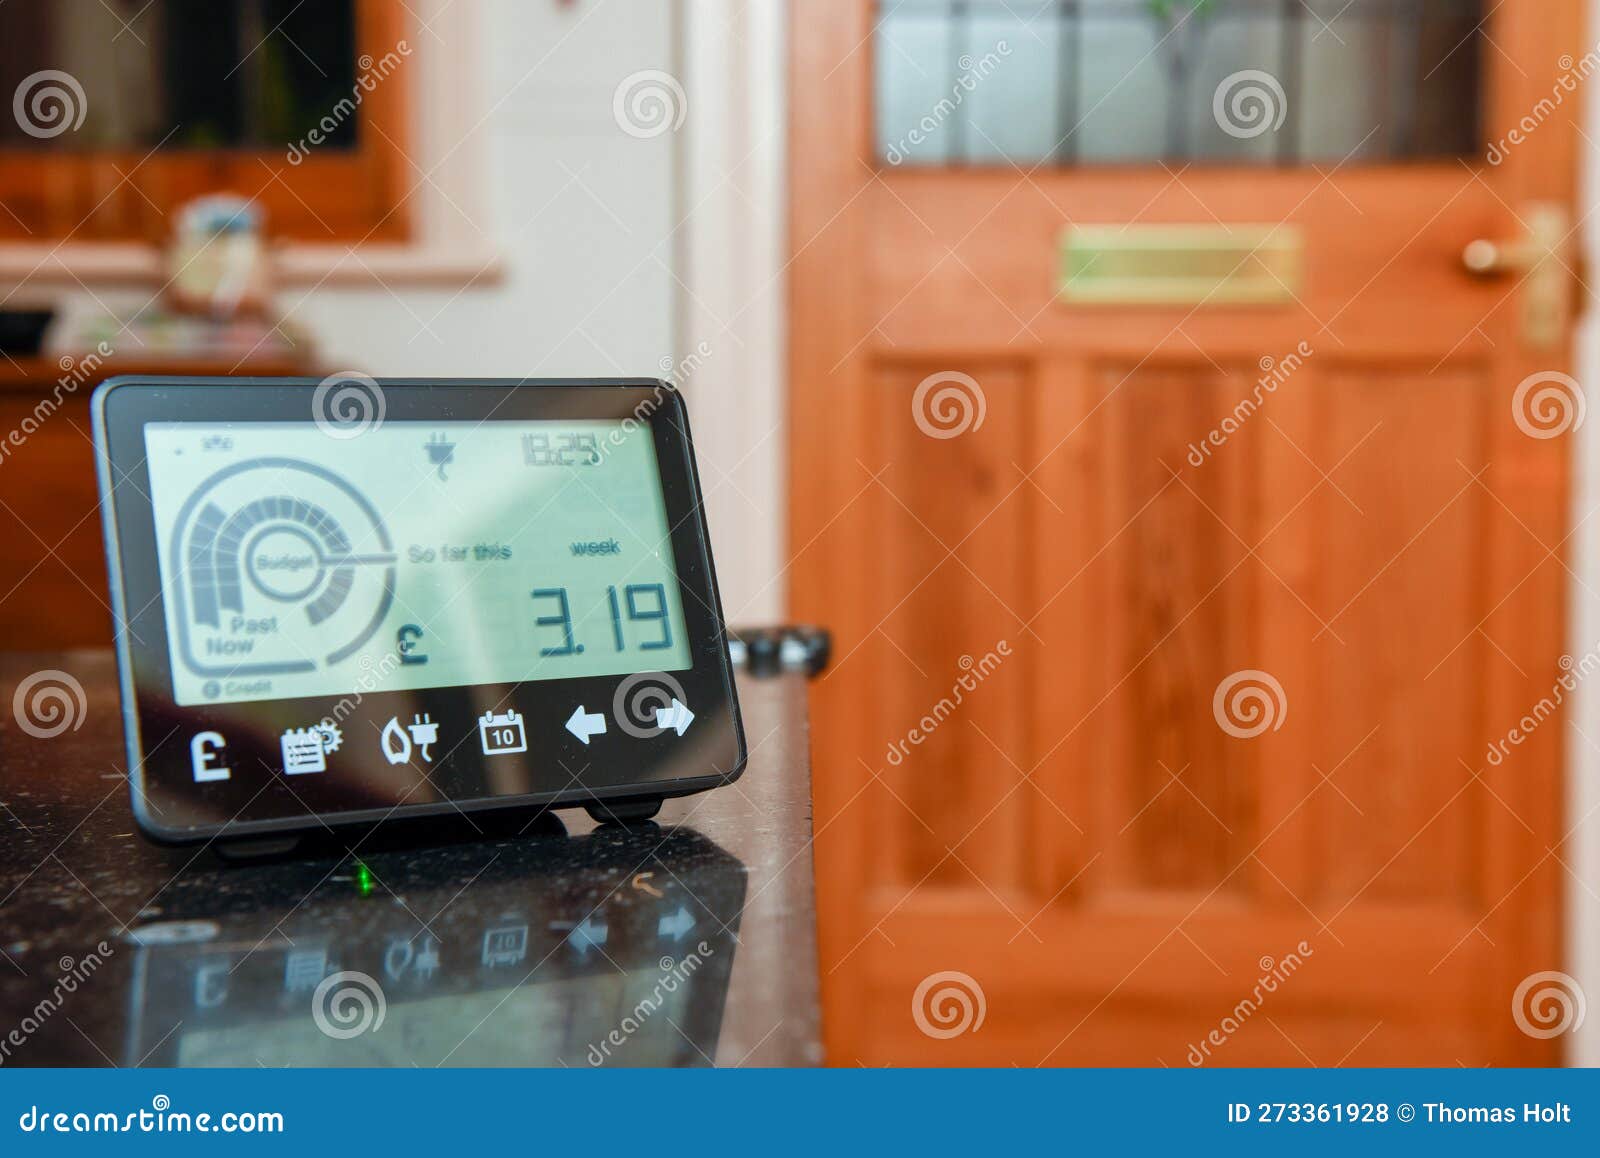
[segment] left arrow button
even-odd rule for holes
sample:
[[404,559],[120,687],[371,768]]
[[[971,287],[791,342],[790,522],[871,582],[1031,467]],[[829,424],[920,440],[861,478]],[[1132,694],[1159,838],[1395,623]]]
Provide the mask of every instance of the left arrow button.
[[586,713],[585,708],[579,704],[566,723],[566,729],[587,746],[592,736],[605,733],[607,729],[606,720],[602,713]]

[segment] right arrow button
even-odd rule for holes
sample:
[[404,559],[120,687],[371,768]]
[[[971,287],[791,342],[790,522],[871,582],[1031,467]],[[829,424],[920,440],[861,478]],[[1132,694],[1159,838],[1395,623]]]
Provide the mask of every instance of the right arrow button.
[[682,736],[695,717],[693,712],[677,698],[673,698],[669,707],[656,708],[656,724],[660,730],[674,730],[678,736]]

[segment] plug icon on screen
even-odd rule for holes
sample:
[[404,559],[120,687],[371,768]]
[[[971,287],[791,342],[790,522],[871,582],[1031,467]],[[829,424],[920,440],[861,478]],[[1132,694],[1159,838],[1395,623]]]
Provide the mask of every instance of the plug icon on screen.
[[420,715],[414,715],[413,721],[407,728],[412,742],[416,745],[423,760],[432,763],[430,747],[438,740],[438,725],[432,721],[430,716],[425,713]]
[[435,432],[424,445],[430,464],[436,467],[439,479],[447,482],[445,467],[453,462],[453,454],[456,444],[447,440],[446,434]]
[[410,761],[414,744],[425,762],[432,763],[431,746],[437,742],[439,726],[427,714],[414,715],[412,724],[402,726],[397,718],[392,717],[382,730],[381,745],[386,759],[392,764],[402,764]]

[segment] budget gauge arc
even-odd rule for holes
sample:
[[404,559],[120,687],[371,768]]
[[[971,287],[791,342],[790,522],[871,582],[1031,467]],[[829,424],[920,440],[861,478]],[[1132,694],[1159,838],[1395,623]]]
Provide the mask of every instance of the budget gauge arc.
[[327,379],[116,377],[95,391],[93,413],[133,811],[144,834],[166,844],[255,837],[404,818],[507,808],[584,806],[600,817],[647,817],[663,800],[727,784],[743,773],[746,751],[686,408],[672,384],[657,379],[381,380],[348,373]]

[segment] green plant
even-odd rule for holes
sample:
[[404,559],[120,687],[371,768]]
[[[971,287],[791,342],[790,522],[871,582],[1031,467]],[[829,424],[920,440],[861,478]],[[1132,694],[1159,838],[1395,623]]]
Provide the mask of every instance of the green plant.
[[1167,155],[1173,157],[1187,156],[1188,152],[1188,128],[1185,112],[1193,61],[1203,34],[1201,20],[1213,6],[1215,0],[1146,0],[1150,14],[1169,27],[1159,44],[1168,72],[1167,97]]

